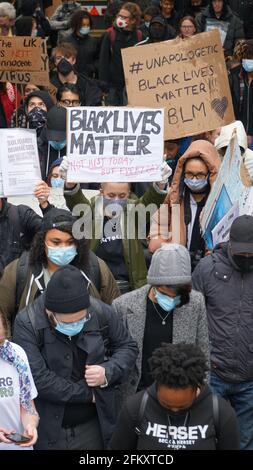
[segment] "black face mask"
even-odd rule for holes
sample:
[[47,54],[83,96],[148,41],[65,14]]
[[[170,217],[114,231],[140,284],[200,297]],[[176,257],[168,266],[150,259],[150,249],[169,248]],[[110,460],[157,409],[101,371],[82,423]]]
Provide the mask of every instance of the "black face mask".
[[253,256],[245,257],[246,256],[237,255],[233,255],[232,257],[234,261],[241,271],[252,271],[253,269]]
[[64,76],[66,76],[70,74],[73,70],[73,67],[67,59],[63,58],[62,58],[58,64],[57,67],[58,72]]
[[165,35],[166,32],[164,28],[163,29],[155,27],[156,26],[150,26],[149,30],[151,39],[160,40],[164,39]]
[[34,107],[28,114],[29,129],[38,129],[44,126],[46,122],[47,118],[47,112],[44,110],[38,107]]

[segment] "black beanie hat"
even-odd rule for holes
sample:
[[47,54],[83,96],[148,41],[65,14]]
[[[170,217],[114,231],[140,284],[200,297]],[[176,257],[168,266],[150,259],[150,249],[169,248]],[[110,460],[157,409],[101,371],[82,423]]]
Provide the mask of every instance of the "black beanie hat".
[[52,207],[44,216],[42,220],[41,231],[42,229],[45,233],[46,231],[54,229],[61,230],[61,227],[65,227],[67,226],[72,227],[77,218],[72,215],[70,211],[64,209],[60,209],[55,207]]
[[45,308],[53,312],[61,314],[66,314],[75,313],[81,310],[88,308],[90,304],[90,300],[88,290],[88,282],[87,280],[79,269],[71,265],[67,265],[60,268],[53,274],[47,286],[45,297]]

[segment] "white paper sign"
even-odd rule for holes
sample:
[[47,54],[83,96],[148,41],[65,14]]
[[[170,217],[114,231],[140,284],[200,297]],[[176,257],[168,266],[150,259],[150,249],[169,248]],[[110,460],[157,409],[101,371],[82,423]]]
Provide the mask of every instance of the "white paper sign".
[[95,108],[89,107],[67,108],[67,152],[70,162],[67,180],[73,182],[129,182],[158,181],[162,178],[160,168],[163,160],[164,109],[99,107]]
[[230,229],[231,226],[233,221],[239,216],[239,205],[235,204],[226,214],[215,227],[212,231],[213,246],[217,245],[218,243],[222,243],[228,241],[229,237]]
[[34,187],[41,179],[41,173],[38,154],[36,130],[27,129],[0,129],[0,140],[1,144],[0,149],[0,157],[2,166],[3,182],[4,196],[30,195],[33,194]]

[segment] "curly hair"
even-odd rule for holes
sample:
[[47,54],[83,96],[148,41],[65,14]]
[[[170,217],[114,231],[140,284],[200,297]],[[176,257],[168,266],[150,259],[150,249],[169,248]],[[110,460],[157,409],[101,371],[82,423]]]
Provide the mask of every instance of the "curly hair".
[[251,40],[242,40],[238,41],[234,49],[234,57],[240,60],[244,59],[253,58],[253,39],[249,39]]
[[203,385],[208,368],[205,356],[201,349],[197,345],[182,343],[174,344],[162,343],[161,346],[154,351],[149,361],[152,377],[158,385],[164,385],[174,389],[184,388],[189,386],[196,387]]
[[[35,234],[31,247],[29,261],[30,266],[33,266],[39,263],[46,267],[48,262],[45,250],[45,239],[46,233],[50,230],[43,230],[45,231],[40,231]],[[79,240],[75,239],[75,244],[77,251],[77,255],[74,260],[71,264],[72,264],[81,269],[88,265],[89,261],[89,244],[88,240],[84,239]],[[68,225],[64,225],[57,229],[72,236],[72,226]]]
[[82,26],[83,19],[87,19],[86,18],[89,20],[90,28],[92,28],[93,24],[92,17],[89,12],[82,10],[77,10],[72,16],[70,21],[70,25],[71,29],[75,32],[77,32]]

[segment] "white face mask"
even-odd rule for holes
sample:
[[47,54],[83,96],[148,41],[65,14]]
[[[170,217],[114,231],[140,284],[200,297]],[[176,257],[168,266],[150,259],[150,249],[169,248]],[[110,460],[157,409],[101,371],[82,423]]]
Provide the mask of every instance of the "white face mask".
[[116,23],[117,27],[122,28],[126,28],[128,24],[127,25],[127,21],[119,16],[118,18],[117,16]]

